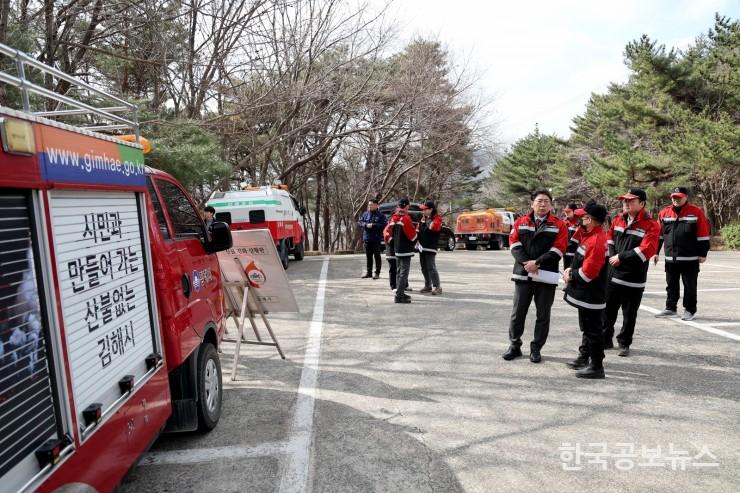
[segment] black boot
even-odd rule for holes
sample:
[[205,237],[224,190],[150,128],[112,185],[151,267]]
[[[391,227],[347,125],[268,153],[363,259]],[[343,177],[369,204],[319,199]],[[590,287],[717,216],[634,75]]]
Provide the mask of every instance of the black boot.
[[361,276],[362,279],[369,278],[373,277],[371,272],[367,272]]
[[591,362],[591,364],[581,369],[576,371],[576,377],[580,378],[591,379],[605,379],[605,374],[604,369],[602,365],[597,365]]
[[570,362],[566,363],[568,367],[575,370],[579,370],[588,366],[589,357],[586,355],[580,354],[577,358]]
[[519,347],[511,346],[510,346],[506,352],[502,355],[503,359],[504,359],[508,361],[515,359],[513,358],[521,357],[522,355],[521,349]]

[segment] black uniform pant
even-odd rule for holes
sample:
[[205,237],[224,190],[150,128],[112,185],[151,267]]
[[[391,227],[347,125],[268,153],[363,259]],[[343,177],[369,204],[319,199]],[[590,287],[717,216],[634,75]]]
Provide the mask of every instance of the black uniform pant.
[[423,274],[425,287],[440,287],[440,280],[436,265],[436,252],[432,252],[422,251],[420,254],[420,261],[422,273]]
[[396,294],[396,297],[401,297],[405,296],[405,290],[408,286],[408,280],[412,256],[397,256]]
[[364,243],[366,256],[367,272],[369,274],[373,272],[373,259],[375,263],[375,273],[379,273],[381,270],[381,263],[380,242],[374,241],[365,241]]
[[391,290],[396,288],[397,264],[396,257],[392,258],[386,258],[386,259],[389,265],[389,280]]
[[678,302],[681,295],[680,286],[682,281],[684,290],[683,297],[683,307],[692,314],[697,312],[697,286],[698,276],[700,269],[698,261],[683,262],[679,261],[674,262],[666,261],[665,264],[667,287],[666,309],[676,311]]
[[615,325],[620,308],[621,308],[623,320],[621,330],[617,336],[617,340],[619,345],[628,347],[632,344],[637,315],[643,294],[645,288],[633,288],[609,282],[606,289],[606,308],[604,312],[603,329],[604,341],[612,341],[615,330]]
[[510,342],[512,346],[519,348],[522,344],[521,337],[523,335],[526,317],[531,303],[534,298],[536,310],[536,319],[534,331],[534,338],[530,345],[532,349],[540,349],[545,345],[549,331],[551,309],[554,299],[556,289],[555,285],[529,281],[524,282],[515,282],[514,298],[509,331]]
[[582,357],[590,357],[592,365],[597,368],[602,367],[604,356],[604,339],[602,333],[604,310],[600,309],[596,310],[583,308],[578,309],[579,326],[582,333],[582,342],[579,348],[579,352]]

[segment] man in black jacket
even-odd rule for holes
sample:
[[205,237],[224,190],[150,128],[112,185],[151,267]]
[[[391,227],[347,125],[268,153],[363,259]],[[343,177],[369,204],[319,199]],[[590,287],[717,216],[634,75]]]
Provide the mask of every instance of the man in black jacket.
[[[381,268],[381,261],[380,248],[383,237],[383,231],[386,225],[386,216],[378,210],[378,201],[372,198],[368,203],[367,211],[363,213],[358,222],[363,231],[363,238],[366,256],[366,272],[360,277],[378,279]],[[373,259],[375,262],[375,272],[373,276]]]
[[541,349],[546,342],[549,331],[550,313],[559,277],[559,263],[565,252],[568,240],[568,231],[565,223],[551,213],[552,197],[548,190],[537,190],[531,194],[532,202],[532,211],[516,221],[510,234],[510,251],[515,260],[512,277],[515,284],[514,302],[509,331],[510,347],[502,356],[506,361],[522,356],[521,347],[525,321],[529,307],[533,299],[537,310],[534,338],[530,345],[530,361],[538,364],[541,360]]

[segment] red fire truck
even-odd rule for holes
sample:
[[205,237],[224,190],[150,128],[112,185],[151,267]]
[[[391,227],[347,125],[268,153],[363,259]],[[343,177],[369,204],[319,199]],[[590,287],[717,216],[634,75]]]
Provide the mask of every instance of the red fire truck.
[[[220,274],[215,252],[231,247],[231,235],[225,223],[214,223],[209,235],[191,197],[172,176],[146,167],[134,106],[1,44],[0,53],[16,61],[17,73],[0,73],[7,101],[16,98],[22,111],[0,106],[0,422],[0,491],[111,491],[162,431],[207,430],[217,425],[221,412],[221,373],[218,351],[225,324]],[[36,85],[24,75],[26,70],[39,71],[65,82],[108,106],[100,108]],[[113,132],[132,128],[135,136],[119,139]],[[43,98],[42,108],[31,106]]]

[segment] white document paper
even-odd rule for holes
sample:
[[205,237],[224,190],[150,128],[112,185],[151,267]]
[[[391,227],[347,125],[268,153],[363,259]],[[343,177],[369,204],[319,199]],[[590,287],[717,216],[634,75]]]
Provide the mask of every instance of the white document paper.
[[528,276],[532,278],[533,281],[538,282],[557,285],[560,281],[561,276],[559,272],[553,272],[540,269],[534,273],[529,273]]
[[423,252],[423,248],[421,244],[419,243],[417,243],[416,246],[416,248],[420,253]]

